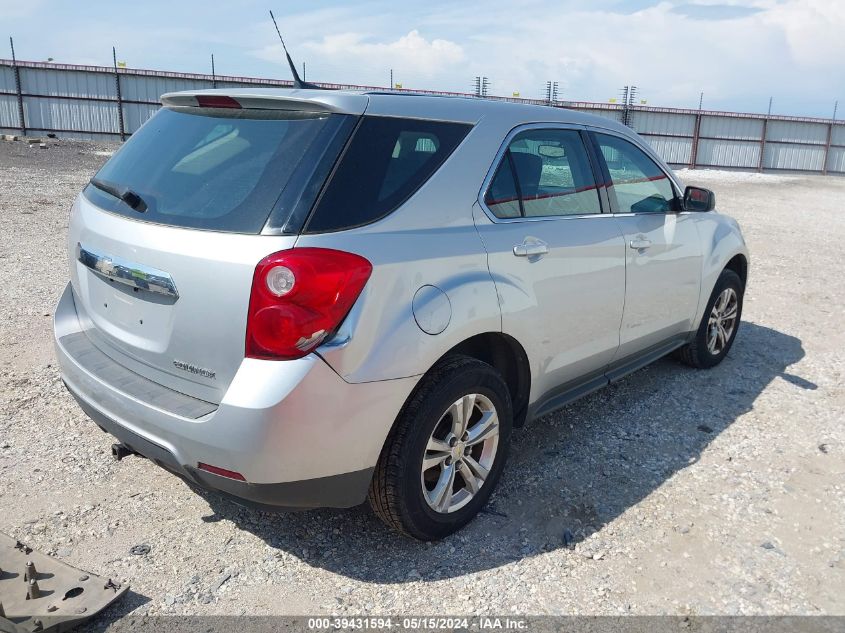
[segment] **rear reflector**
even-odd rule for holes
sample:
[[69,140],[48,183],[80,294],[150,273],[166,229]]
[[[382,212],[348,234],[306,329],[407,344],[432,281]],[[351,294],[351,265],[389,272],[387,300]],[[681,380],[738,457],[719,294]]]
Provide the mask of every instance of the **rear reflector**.
[[246,481],[243,475],[237,472],[202,463],[198,463],[198,469],[220,476],[231,479],[241,481]]
[[231,97],[223,95],[196,95],[197,102],[200,107],[217,108],[241,109],[242,107],[238,101]]

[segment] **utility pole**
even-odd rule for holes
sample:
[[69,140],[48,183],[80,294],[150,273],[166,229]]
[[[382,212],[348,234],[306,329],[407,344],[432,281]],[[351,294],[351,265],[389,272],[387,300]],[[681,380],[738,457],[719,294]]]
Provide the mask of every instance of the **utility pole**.
[[771,116],[772,107],[773,101],[773,97],[770,97],[768,107],[767,116]]
[[216,89],[217,87],[216,73],[215,68],[214,55],[212,52],[211,56],[211,60],[212,82],[212,87]]
[[302,63],[302,79],[305,80],[306,78],[306,64],[304,60]]
[[391,67],[390,72],[390,82],[389,87],[392,91],[394,88],[394,79],[393,70]]
[[833,115],[832,119],[835,120],[836,120],[838,108],[838,100],[836,100],[834,106]]
[[699,100],[698,113],[695,118],[694,128],[689,161],[688,165],[690,169],[696,169],[698,151],[700,136],[702,116],[703,98],[704,93],[701,91]]
[[546,100],[547,104],[551,105],[558,101],[558,82],[546,81]]
[[14,47],[13,38],[9,36],[12,59],[12,63],[15,82],[19,120],[19,126],[22,136],[26,136],[26,129],[24,109],[23,105],[22,86],[20,76],[20,70],[16,63],[16,59]]
[[637,86],[631,85],[632,86],[625,85],[621,91],[622,95],[623,108],[622,117],[622,123],[628,127],[632,127],[632,120],[631,109],[637,93]]
[[475,96],[480,97],[484,97],[488,96],[489,82],[488,78],[485,76],[476,76],[473,84],[474,92]]
[[629,86],[626,85],[622,90],[622,104],[623,108],[622,113],[622,123],[627,126],[628,112],[628,104]]
[[116,50],[113,46],[113,59],[115,78],[119,130],[121,141],[125,141],[126,139],[124,119],[122,97],[120,79],[116,57]]

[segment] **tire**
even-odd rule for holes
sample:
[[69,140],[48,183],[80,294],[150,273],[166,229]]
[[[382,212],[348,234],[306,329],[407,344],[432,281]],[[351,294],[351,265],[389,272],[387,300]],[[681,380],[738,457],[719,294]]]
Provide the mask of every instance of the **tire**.
[[[498,482],[507,459],[513,416],[509,390],[500,374],[490,365],[467,356],[450,356],[438,363],[422,380],[400,413],[385,443],[371,482],[368,499],[375,513],[384,523],[404,534],[425,541],[438,540],[458,530],[469,522],[485,505]],[[472,412],[461,441],[453,434],[461,418],[456,406],[459,402]],[[473,468],[483,464],[489,466],[483,482],[472,475],[483,472]],[[497,422],[498,436],[494,435],[490,414],[491,408]],[[428,457],[427,463],[438,462],[423,472],[423,460]],[[449,472],[454,472],[454,483],[447,485]],[[470,489],[470,480],[475,482],[476,491]],[[440,510],[431,504],[440,502]],[[440,497],[437,491],[447,491]],[[455,446],[447,448],[451,440]]]
[[[743,302],[744,288],[742,280],[734,271],[725,269],[719,276],[705,310],[698,328],[692,341],[678,350],[677,356],[683,363],[696,368],[706,369],[718,365],[730,351],[740,326]],[[714,308],[725,292],[729,297],[731,291],[735,297],[735,316],[732,321],[729,334],[717,339],[715,349],[712,344],[714,335],[710,318],[715,316]],[[724,310],[721,314],[729,314],[731,310]]]

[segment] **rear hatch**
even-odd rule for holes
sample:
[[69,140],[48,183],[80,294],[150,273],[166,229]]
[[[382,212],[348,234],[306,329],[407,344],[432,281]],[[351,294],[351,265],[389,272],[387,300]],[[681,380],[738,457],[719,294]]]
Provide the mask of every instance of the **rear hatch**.
[[148,122],[105,164],[75,202],[69,229],[70,270],[77,311],[90,339],[100,350],[138,374],[193,397],[219,404],[244,357],[245,333],[251,286],[256,264],[268,254],[293,247],[301,225],[367,100],[362,96],[355,105],[359,112],[346,112],[299,98],[207,93],[196,95],[178,94]]

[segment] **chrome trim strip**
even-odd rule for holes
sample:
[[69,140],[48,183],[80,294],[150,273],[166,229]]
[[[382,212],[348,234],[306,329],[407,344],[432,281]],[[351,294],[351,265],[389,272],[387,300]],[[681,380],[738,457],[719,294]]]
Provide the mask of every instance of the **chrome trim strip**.
[[179,295],[172,277],[166,272],[144,265],[128,261],[121,258],[97,253],[85,248],[78,242],[76,249],[77,260],[93,272],[107,279],[135,288],[179,299]]

